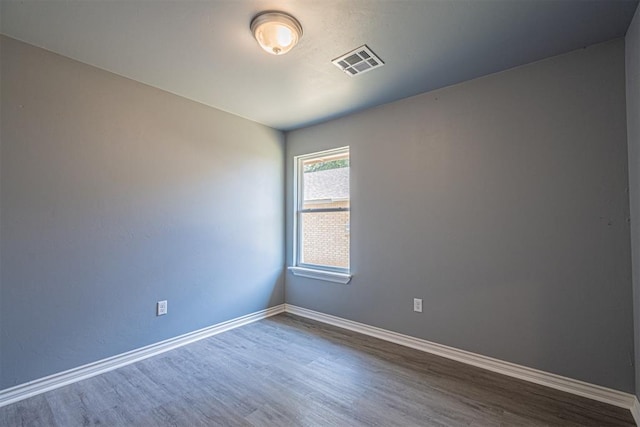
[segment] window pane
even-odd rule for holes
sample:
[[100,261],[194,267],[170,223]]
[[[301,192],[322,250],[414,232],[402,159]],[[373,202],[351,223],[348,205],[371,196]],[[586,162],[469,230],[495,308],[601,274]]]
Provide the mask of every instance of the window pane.
[[308,212],[300,214],[301,232],[301,249],[300,254],[302,263],[345,268],[349,268],[349,243],[350,237],[349,222],[350,218],[349,211],[340,212]]
[[303,162],[303,194],[302,209],[326,208],[343,207],[349,207],[349,162],[348,153],[344,153],[337,156],[333,156],[329,158],[308,159]]

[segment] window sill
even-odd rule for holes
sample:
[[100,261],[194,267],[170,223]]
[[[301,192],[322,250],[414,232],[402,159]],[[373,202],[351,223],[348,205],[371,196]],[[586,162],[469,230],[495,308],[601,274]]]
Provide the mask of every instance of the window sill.
[[352,275],[344,273],[300,267],[287,267],[295,276],[299,276],[309,278],[326,281],[343,284],[347,284],[352,279]]

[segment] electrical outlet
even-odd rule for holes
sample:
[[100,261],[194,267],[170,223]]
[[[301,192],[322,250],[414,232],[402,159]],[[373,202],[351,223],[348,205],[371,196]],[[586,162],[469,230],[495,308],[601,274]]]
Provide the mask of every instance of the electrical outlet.
[[413,303],[413,308],[415,312],[422,312],[422,299],[414,298]]
[[167,301],[168,300],[164,300],[162,301],[158,301],[157,304],[157,316],[166,315],[168,310]]

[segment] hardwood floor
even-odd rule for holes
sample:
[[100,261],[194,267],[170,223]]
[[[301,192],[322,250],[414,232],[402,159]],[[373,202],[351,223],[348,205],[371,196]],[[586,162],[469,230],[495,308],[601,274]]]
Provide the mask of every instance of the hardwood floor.
[[275,426],[635,426],[629,411],[500,375],[352,332],[289,315],[278,315],[189,345],[131,365],[10,405],[0,409],[0,426],[9,426]]

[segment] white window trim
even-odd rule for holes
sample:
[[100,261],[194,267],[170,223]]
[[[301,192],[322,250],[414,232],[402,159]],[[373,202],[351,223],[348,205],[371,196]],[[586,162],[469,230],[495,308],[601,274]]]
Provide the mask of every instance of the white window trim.
[[302,178],[302,171],[300,167],[301,162],[308,158],[311,158],[341,154],[345,151],[349,152],[349,146],[297,156],[294,157],[294,169],[293,192],[294,196],[293,211],[293,265],[288,268],[294,275],[309,278],[337,283],[346,284],[351,280],[350,268],[341,268],[303,263],[299,262],[300,257],[299,238],[299,222],[298,218],[301,198],[299,183]]
[[352,274],[342,273],[325,270],[315,269],[303,267],[292,267],[287,268],[296,276],[309,278],[326,281],[343,284],[348,284],[352,278]]

